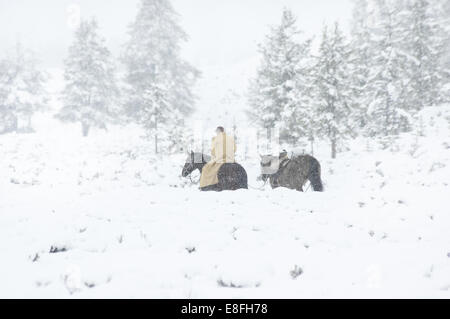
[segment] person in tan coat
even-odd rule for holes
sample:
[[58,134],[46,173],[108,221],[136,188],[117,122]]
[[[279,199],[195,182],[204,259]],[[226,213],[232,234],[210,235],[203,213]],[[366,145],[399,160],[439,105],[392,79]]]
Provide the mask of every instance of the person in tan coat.
[[234,138],[231,136],[226,135],[225,131],[223,127],[217,127],[216,132],[217,136],[212,139],[211,154],[211,161],[203,167],[202,174],[200,180],[200,188],[202,188],[215,185],[219,183],[218,177],[218,173],[222,165],[226,163],[235,163],[235,158],[236,146]]

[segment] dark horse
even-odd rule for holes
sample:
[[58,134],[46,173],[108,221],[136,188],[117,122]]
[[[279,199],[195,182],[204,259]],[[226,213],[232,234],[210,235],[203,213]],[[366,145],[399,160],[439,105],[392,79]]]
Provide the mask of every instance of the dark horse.
[[261,156],[261,167],[262,173],[261,177],[265,182],[269,179],[272,188],[284,187],[302,192],[306,181],[309,180],[315,192],[323,192],[323,186],[321,178],[321,166],[317,159],[309,155],[296,156],[290,159],[288,157],[286,151],[277,156]]
[[[210,186],[200,189],[203,191],[220,191],[244,189],[248,189],[248,181],[247,174],[244,168],[240,165],[236,163],[224,163],[221,167],[218,173],[218,177],[219,183],[215,185]],[[211,157],[200,153],[191,152],[183,168],[182,172],[182,176],[185,177],[189,176],[194,170],[198,169],[201,173],[204,167],[211,159]]]

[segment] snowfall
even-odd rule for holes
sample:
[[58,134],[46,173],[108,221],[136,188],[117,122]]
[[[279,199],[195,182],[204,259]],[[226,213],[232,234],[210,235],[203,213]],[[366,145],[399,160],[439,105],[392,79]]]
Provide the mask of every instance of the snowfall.
[[49,118],[32,134],[9,134],[0,136],[0,298],[450,298],[450,104],[422,110],[416,131],[401,136],[393,145],[385,149],[376,141],[361,138],[347,143],[336,160],[331,160],[327,143],[320,143],[315,156],[321,161],[325,193],[299,192],[283,189],[273,190],[257,181],[259,170],[259,157],[244,158],[238,153],[238,159],[248,172],[251,189],[232,192],[202,193],[193,181],[181,178],[181,171],[187,155],[183,153],[167,156],[153,154],[153,146],[130,128],[111,127],[109,131],[94,131],[90,137],[82,138],[78,126],[63,125]]

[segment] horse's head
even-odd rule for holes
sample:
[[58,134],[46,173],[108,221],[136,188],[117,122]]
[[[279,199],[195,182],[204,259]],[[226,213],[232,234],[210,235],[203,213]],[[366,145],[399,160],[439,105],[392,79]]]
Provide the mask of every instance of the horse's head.
[[188,152],[188,157],[182,171],[182,176],[185,177],[189,176],[194,170],[199,169],[201,170],[205,164],[205,160],[208,160],[203,154],[199,153],[190,152],[189,154]]
[[182,171],[182,177],[186,177],[190,175],[195,169],[194,156],[194,152],[190,152],[192,153],[189,153],[188,157]]

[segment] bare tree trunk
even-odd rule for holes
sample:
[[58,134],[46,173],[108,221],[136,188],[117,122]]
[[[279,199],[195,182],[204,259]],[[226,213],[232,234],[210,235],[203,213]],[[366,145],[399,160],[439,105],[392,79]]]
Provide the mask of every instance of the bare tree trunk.
[[315,138],[314,133],[312,128],[309,128],[309,132],[308,135],[310,143],[310,148],[311,156],[314,156],[314,146]]
[[256,146],[257,154],[260,154],[260,132],[259,128],[256,132]]
[[18,117],[14,116],[14,118],[11,128],[12,128],[11,132],[13,131],[17,132],[19,128],[19,122]]
[[336,140],[337,139],[333,138],[331,144],[331,153],[332,159],[336,159],[337,155],[337,145]]
[[158,123],[157,116],[155,113],[155,154],[158,154]]
[[32,116],[30,114],[27,119],[27,131],[31,131],[32,127],[31,120]]
[[83,122],[82,125],[82,131],[83,137],[87,137],[89,135],[90,127],[89,125]]

